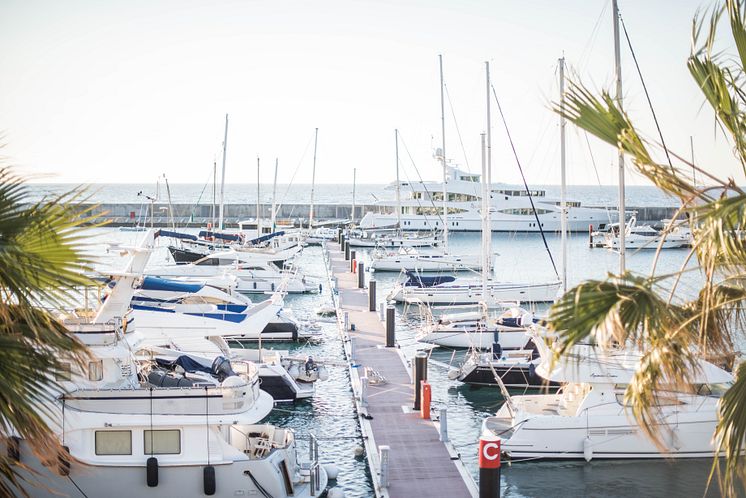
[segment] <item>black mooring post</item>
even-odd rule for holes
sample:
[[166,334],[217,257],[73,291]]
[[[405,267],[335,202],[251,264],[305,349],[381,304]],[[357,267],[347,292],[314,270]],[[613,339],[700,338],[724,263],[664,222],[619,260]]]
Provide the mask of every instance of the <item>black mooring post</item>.
[[369,312],[376,312],[376,279],[371,278],[368,285],[369,291]]
[[345,240],[343,244],[345,256],[345,261],[349,261],[350,259],[350,254],[349,241]]
[[389,304],[386,309],[386,347],[395,347],[395,308],[393,304]]
[[421,351],[416,354],[414,359],[415,371],[414,379],[415,385],[414,410],[420,410],[421,404],[421,384],[423,380],[427,381],[427,361],[428,357],[426,352]]
[[364,262],[360,261],[358,264],[357,268],[358,274],[358,288],[360,289],[364,289],[365,285],[365,271]]
[[479,443],[479,498],[500,498],[501,453],[501,443],[499,439],[484,438],[480,438]]

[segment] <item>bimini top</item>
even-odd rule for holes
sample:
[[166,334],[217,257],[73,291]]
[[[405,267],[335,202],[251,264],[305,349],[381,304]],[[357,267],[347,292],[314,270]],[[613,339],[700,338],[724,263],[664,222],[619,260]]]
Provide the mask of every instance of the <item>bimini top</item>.
[[454,282],[456,278],[452,276],[422,276],[413,272],[407,272],[408,279],[404,285],[408,287],[418,287],[423,288],[435,286],[444,283]]
[[152,276],[145,276],[143,280],[140,288],[144,290],[157,291],[164,291],[184,293],[198,293],[204,286],[204,284],[196,283],[189,283]]
[[[574,346],[569,354],[557,360],[552,369],[548,370],[552,359],[543,355],[542,361],[536,371],[542,378],[557,382],[611,384],[628,384],[632,379],[642,356],[641,351],[632,349],[606,350],[596,346],[586,345]],[[734,382],[733,376],[729,373],[704,360],[698,360],[698,366],[690,380],[694,384],[717,384]]]

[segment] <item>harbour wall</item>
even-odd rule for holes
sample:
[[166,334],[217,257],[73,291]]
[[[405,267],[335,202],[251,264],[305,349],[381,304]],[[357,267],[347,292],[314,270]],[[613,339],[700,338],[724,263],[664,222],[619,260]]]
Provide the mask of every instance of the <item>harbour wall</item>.
[[[204,227],[213,220],[213,206],[209,204],[174,204],[170,206],[158,203],[154,207],[153,226],[164,227],[171,225],[171,208],[173,212],[173,220],[177,227]],[[93,223],[106,223],[110,226],[130,226],[139,223],[149,226],[151,221],[151,206],[131,203],[86,204],[81,207],[91,207],[91,214],[94,219]],[[314,220],[321,221],[347,219],[351,218],[352,207],[348,204],[325,203],[314,205]],[[228,227],[236,227],[238,222],[256,217],[257,204],[225,204],[224,209],[224,224]],[[277,221],[288,222],[298,226],[307,221],[309,213],[309,204],[286,204],[278,206]],[[627,211],[636,211],[638,222],[654,223],[675,216],[677,207],[647,207],[627,207]],[[369,204],[355,205],[355,220],[360,220],[365,213],[377,210],[376,206]],[[260,204],[260,215],[264,220],[271,217],[271,204]],[[215,211],[215,219],[218,215],[217,205]]]

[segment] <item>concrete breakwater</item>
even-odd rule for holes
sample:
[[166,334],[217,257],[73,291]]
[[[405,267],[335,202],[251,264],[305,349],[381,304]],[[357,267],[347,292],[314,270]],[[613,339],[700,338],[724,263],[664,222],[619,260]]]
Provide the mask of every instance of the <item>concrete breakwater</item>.
[[[156,203],[152,209],[153,226],[164,227],[171,226],[172,220],[178,227],[204,227],[213,220],[213,204],[171,204]],[[119,203],[106,203],[96,205],[84,205],[84,207],[93,206],[92,214],[96,223],[106,222],[111,226],[131,226],[137,223],[151,225],[151,204]],[[245,204],[233,203],[224,205],[224,215],[225,225],[230,228],[235,227],[239,221],[256,218],[257,204]],[[314,217],[317,221],[351,219],[352,206],[348,204],[332,203],[314,205]],[[277,219],[299,226],[307,221],[310,207],[308,203],[291,204],[285,203],[277,208]],[[627,211],[636,211],[638,221],[649,223],[656,223],[663,219],[672,218],[676,213],[677,207],[628,207]],[[376,206],[371,204],[355,205],[355,220],[360,220],[366,212],[377,210]],[[271,204],[260,204],[260,215],[264,220],[271,217]],[[214,206],[214,218],[218,217],[218,207]]]

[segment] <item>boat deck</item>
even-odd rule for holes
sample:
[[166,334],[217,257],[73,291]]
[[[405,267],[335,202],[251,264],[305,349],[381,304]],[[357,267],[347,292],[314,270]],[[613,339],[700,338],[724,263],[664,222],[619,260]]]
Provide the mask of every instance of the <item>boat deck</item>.
[[[387,379],[384,384],[368,386],[367,406],[358,406],[358,414],[368,414],[359,418],[364,433],[377,496],[395,498],[424,496],[431,497],[476,497],[477,491],[473,479],[451,447],[440,441],[438,428],[432,421],[421,419],[419,412],[412,412],[414,389],[409,371],[398,348],[385,348],[385,328],[377,313],[368,311],[368,289],[357,289],[358,275],[351,272],[338,243],[330,242],[326,246],[332,275],[336,278],[339,299],[337,304],[340,330],[346,344],[355,394],[359,399],[360,379],[368,367]],[[389,485],[383,489],[380,485],[380,466],[378,448],[383,445],[389,446]],[[344,331],[343,315],[348,312],[350,324],[355,326],[355,331]]]

